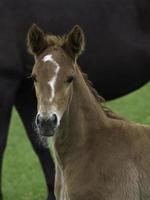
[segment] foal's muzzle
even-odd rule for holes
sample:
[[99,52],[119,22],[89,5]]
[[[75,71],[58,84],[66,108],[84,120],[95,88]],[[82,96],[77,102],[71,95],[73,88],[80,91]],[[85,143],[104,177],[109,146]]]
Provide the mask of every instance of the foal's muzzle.
[[53,136],[57,128],[58,123],[58,119],[56,114],[52,114],[50,118],[45,118],[41,116],[39,115],[41,114],[37,114],[35,122],[37,127],[40,130],[40,134],[43,136]]

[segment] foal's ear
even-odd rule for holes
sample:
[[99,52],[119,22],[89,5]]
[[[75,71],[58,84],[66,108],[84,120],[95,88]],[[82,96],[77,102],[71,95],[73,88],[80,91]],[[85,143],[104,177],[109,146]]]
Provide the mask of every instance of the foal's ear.
[[85,40],[84,33],[80,26],[78,25],[74,26],[73,28],[66,37],[66,40],[64,46],[65,50],[74,58],[76,58],[83,52],[85,44]]
[[39,55],[42,51],[48,47],[48,44],[46,40],[44,32],[35,24],[33,24],[30,28],[28,32],[27,39],[27,44],[29,52],[33,55]]

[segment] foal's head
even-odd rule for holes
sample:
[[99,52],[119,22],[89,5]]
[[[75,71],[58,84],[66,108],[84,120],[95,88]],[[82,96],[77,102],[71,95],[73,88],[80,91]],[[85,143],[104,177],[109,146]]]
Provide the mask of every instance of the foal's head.
[[34,81],[36,93],[38,104],[38,111],[35,122],[37,127],[41,134],[45,136],[49,136],[53,135],[59,126],[62,118],[66,110],[72,94],[73,81],[75,76],[75,68],[76,60],[81,53],[84,48],[84,35],[82,30],[79,26],[75,26],[70,32],[70,33],[62,38],[50,35],[45,35],[44,32],[35,25],[33,25],[30,29],[28,33],[28,45],[30,53],[35,56],[35,64],[33,68],[32,75]]

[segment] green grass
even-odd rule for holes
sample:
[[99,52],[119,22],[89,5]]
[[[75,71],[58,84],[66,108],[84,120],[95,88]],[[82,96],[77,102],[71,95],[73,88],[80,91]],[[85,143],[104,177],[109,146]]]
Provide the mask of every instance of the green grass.
[[10,127],[8,143],[5,156],[4,163],[3,189],[4,193],[4,200],[41,200],[45,200],[46,198],[46,188],[43,173],[42,171],[38,160],[34,153],[27,137],[25,131],[21,122],[15,110],[14,109],[13,113],[11,125]]
[[[27,138],[22,124],[15,110],[14,109],[12,116],[12,120],[9,133],[9,138],[7,147],[5,155],[4,165],[3,186],[4,196],[4,200],[46,200],[46,188],[42,171],[36,156],[35,155]],[[141,123],[150,124],[150,84],[148,84],[136,92],[116,100],[108,102],[107,105],[113,110],[117,112],[123,116],[131,120]]]
[[115,111],[126,118],[131,120],[137,122],[144,124],[150,124],[150,83],[140,89],[130,94],[116,100],[108,102],[107,105],[109,107],[114,111]]

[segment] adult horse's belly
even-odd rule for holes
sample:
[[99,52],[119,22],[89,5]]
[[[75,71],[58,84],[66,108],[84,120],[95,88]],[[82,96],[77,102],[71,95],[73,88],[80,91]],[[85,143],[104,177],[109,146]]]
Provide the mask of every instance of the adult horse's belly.
[[22,74],[26,72],[28,66],[34,64],[26,52],[26,34],[29,27],[32,23],[36,23],[47,31],[57,34],[61,34],[70,30],[70,28],[76,24],[78,24],[82,26],[85,32],[86,38],[86,47],[85,52],[81,57],[79,62],[83,68],[83,71],[87,72],[94,85],[101,95],[102,95],[107,99],[112,99],[127,93],[141,86],[149,80],[150,70],[150,34],[150,14],[150,6],[147,0],[140,1],[128,0],[125,1],[115,0],[106,1],[102,0],[92,0],[94,1],[86,0],[62,0],[64,1],[58,0],[28,0],[24,1],[16,0],[1,0],[0,7],[1,12],[0,17],[1,30],[0,31],[0,74],[4,73],[6,69],[15,73]]

